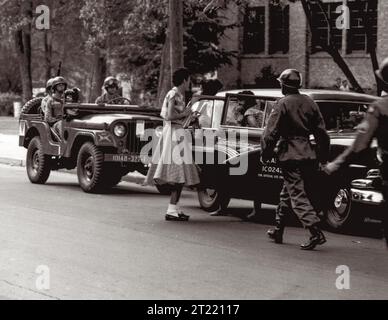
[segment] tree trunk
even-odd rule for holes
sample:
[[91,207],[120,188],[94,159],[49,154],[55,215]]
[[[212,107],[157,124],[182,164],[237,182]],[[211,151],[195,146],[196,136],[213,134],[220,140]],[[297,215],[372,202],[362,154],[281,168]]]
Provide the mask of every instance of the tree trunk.
[[[373,36],[373,27],[372,20],[369,14],[369,11],[368,4],[367,2],[366,6],[363,11],[362,19],[364,27],[367,40],[367,50],[369,53],[372,65],[374,76],[376,81],[377,89],[377,95],[381,95],[383,89],[382,86],[381,82],[375,73],[376,70],[379,69],[379,64],[377,55],[376,46],[377,45],[374,41]],[[357,2],[361,6],[366,4],[359,1]]]
[[[335,46],[330,36],[328,43],[320,43],[320,46],[332,57],[334,61],[342,71],[355,91],[360,92],[364,92],[364,91],[359,84],[354,75],[336,47]],[[316,31],[313,25],[313,17],[312,15],[314,11],[312,5],[309,1],[305,0],[301,0],[310,28],[313,38],[319,39],[319,35],[317,35]],[[325,15],[326,20],[329,20],[325,12],[322,13]],[[322,5],[321,1],[319,0],[318,1],[319,4]]]
[[161,109],[164,99],[168,91],[171,89],[172,85],[171,77],[170,58],[170,52],[169,48],[170,48],[169,36],[167,35],[165,43],[163,47],[162,54],[162,59],[160,69],[159,82],[158,86],[157,103],[157,107]]
[[169,0],[169,17],[170,49],[170,53],[171,69],[172,73],[176,70],[184,66],[183,38],[183,4],[182,0]]
[[22,1],[20,8],[21,16],[25,17],[27,21],[25,25],[15,32],[14,36],[15,46],[19,62],[19,67],[22,86],[23,94],[23,99],[25,103],[32,98],[32,73],[31,62],[32,58],[31,53],[31,33],[32,25],[31,27],[32,15],[32,1]]
[[92,88],[91,101],[95,101],[100,94],[101,96],[103,83],[106,76],[107,66],[107,62],[105,54],[100,50],[97,50],[95,54],[94,67],[93,75]]
[[52,76],[52,34],[51,30],[45,30],[44,35],[44,60],[45,78],[47,82]]

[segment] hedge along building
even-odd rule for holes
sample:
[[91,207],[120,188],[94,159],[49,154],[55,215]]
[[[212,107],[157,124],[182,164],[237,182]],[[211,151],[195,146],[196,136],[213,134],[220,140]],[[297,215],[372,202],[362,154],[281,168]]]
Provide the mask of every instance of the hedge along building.
[[[232,4],[226,9],[225,14],[231,22],[238,22],[240,27],[232,29],[226,34],[222,44],[227,49],[237,52],[237,56],[234,60],[232,66],[225,66],[219,70],[219,78],[224,83],[225,88],[248,87],[256,87],[255,78],[260,77],[262,69],[271,66],[272,70],[278,74],[286,68],[298,68],[304,75],[304,83],[306,87],[315,88],[333,88],[337,78],[347,79],[328,53],[324,52],[312,38],[308,22],[300,1],[290,2],[284,7],[270,4],[271,0],[250,0],[248,5],[242,8]],[[337,47],[359,83],[367,91],[375,91],[376,87],[371,59],[367,49],[367,38],[362,21],[362,13],[354,0],[323,0],[323,7],[329,18],[332,27],[330,31],[325,20],[325,16],[321,13],[314,17],[313,22],[321,40],[327,40],[330,32]],[[379,61],[388,56],[388,17],[388,0],[363,0],[362,7],[367,6],[373,25],[373,42],[376,47]],[[340,5],[346,5],[349,10],[349,29],[336,29],[336,24],[343,11],[336,12]]]

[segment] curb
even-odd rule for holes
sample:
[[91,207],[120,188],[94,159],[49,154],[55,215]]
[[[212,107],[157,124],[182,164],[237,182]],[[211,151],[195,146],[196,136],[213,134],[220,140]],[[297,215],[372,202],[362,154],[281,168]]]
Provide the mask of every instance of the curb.
[[25,164],[25,160],[15,159],[10,158],[0,157],[0,164],[8,165],[12,166],[21,167],[25,167],[26,163]]

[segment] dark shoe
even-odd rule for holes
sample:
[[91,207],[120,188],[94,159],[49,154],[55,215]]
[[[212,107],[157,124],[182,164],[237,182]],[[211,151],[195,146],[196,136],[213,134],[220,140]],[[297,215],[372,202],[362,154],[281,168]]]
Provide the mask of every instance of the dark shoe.
[[274,229],[272,229],[268,230],[267,234],[270,239],[274,240],[276,244],[282,244],[283,242],[283,232],[284,230],[276,228]]
[[166,214],[165,216],[165,220],[168,221],[188,221],[189,219],[189,217],[188,216],[184,216],[184,217],[180,215],[177,217],[172,215]]
[[314,250],[317,245],[322,245],[326,243],[327,241],[324,235],[321,230],[317,227],[313,227],[309,229],[312,235],[309,240],[305,243],[302,244],[301,247],[302,250]]
[[190,218],[190,216],[186,215],[181,212],[179,214],[179,218],[184,219],[186,219],[187,222]]

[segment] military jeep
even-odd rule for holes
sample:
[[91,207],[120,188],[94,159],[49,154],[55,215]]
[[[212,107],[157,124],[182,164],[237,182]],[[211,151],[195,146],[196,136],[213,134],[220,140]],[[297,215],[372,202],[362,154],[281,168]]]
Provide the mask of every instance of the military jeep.
[[40,106],[43,98],[35,98],[27,103],[22,110],[19,125],[19,145],[27,149],[26,163],[27,173],[30,181],[35,184],[46,184],[52,170],[66,169],[71,170],[77,168],[77,173],[80,186],[86,193],[96,193],[115,186],[121,181],[122,177],[135,170],[143,174],[147,174],[148,168],[147,164],[141,155],[141,150],[149,141],[143,141],[142,136],[147,129],[158,129],[154,132],[161,132],[163,123],[158,110],[128,105],[106,105],[71,103],[63,104],[59,103],[54,105],[55,112],[63,117],[62,133],[58,134],[45,122]]

